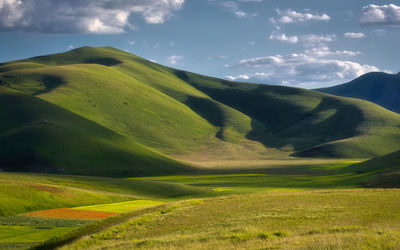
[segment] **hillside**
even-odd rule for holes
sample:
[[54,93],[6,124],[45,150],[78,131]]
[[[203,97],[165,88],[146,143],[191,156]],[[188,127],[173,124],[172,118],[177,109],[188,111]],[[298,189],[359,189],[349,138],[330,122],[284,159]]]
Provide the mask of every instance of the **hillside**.
[[382,156],[357,164],[347,167],[347,171],[361,173],[375,173],[375,177],[365,182],[366,185],[372,187],[400,188],[400,150],[392,153]]
[[400,74],[389,74],[381,72],[371,72],[373,73],[368,73],[350,82],[343,84],[327,88],[316,89],[318,91],[335,95],[340,96],[350,97],[357,98],[373,102],[385,108],[395,112],[400,113]]
[[86,175],[90,173],[106,176],[124,176],[175,173],[179,171],[188,171],[189,168],[163,155],[145,147],[93,122],[45,101],[28,95],[24,95],[8,88],[0,87],[0,109],[2,120],[0,127],[0,169],[8,171],[19,171],[80,174]]
[[369,102],[348,98],[337,97],[313,91],[286,87],[233,82],[169,68],[119,50],[107,47],[98,48],[84,47],[67,52],[0,64],[2,115],[0,126],[0,144],[3,148],[0,162],[1,170],[39,171],[108,176],[133,176],[188,172],[194,169],[175,159],[187,159],[191,161],[201,161],[209,159],[256,159],[286,156],[367,158],[390,153],[400,148],[400,116]]

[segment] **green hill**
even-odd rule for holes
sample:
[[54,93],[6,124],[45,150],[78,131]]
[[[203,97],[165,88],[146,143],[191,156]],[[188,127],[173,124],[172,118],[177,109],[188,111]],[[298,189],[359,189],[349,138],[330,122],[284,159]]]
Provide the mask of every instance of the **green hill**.
[[232,158],[255,159],[277,155],[286,156],[363,158],[386,154],[400,149],[400,116],[371,103],[354,99],[337,97],[308,90],[286,87],[233,82],[169,68],[119,50],[107,47],[98,48],[84,47],[67,52],[0,64],[1,102],[0,143],[1,147],[0,168],[8,170],[59,172],[90,175],[119,176],[155,175],[192,171],[190,167],[174,159],[187,159],[195,161],[211,158]]
[[340,96],[350,97],[357,98],[373,102],[385,108],[395,112],[400,113],[400,74],[389,74],[381,72],[371,72],[373,73],[368,73],[350,82],[343,84],[327,88],[316,89],[318,91],[335,95]]
[[[218,101],[234,108],[251,117],[255,129],[246,135],[249,139],[258,140],[268,147],[284,149],[288,151],[294,151],[293,156],[314,157],[357,157],[361,158],[384,154],[399,148],[400,132],[399,128],[400,116],[376,105],[364,101],[327,95],[308,90],[278,86],[238,83],[215,79],[185,72],[179,71],[176,74],[189,83]],[[260,128],[260,124],[265,127],[263,132]]]
[[0,169],[8,171],[25,171],[80,174],[86,175],[121,176],[147,175],[173,173],[180,171],[188,171],[189,168],[163,155],[145,147],[93,122],[45,101],[28,95],[24,95],[8,88],[0,87],[0,110],[2,117],[0,128]]

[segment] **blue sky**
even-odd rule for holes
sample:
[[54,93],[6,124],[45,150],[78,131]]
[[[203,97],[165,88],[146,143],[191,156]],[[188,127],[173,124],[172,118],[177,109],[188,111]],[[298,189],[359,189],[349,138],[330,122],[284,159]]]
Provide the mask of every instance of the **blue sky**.
[[397,45],[400,40],[400,2],[396,1],[341,0],[333,1],[309,0],[305,1],[289,0],[103,0],[0,0],[0,61],[7,61],[63,51],[84,46],[112,46],[135,54],[162,64],[199,73],[233,80],[286,85],[308,88],[315,88],[343,83],[369,71],[384,71],[396,73],[400,70],[398,59],[400,55]]

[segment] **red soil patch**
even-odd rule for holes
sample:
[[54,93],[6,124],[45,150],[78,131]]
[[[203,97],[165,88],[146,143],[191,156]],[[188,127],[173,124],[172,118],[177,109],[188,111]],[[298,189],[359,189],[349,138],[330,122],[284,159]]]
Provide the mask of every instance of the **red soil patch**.
[[95,211],[79,210],[75,209],[65,208],[60,208],[56,209],[52,209],[40,211],[37,211],[28,213],[28,215],[52,218],[59,218],[78,219],[100,219],[109,217],[117,214],[118,213],[114,213]]

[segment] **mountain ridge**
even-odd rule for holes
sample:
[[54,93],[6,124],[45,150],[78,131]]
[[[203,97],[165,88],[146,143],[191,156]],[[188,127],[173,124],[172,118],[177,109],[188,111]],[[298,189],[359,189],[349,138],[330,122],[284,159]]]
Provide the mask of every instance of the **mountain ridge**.
[[397,113],[400,113],[400,72],[396,74],[392,74],[381,72],[372,72],[361,76],[347,83],[342,84],[331,87],[325,88],[315,89],[318,91],[334,95],[341,96],[357,98],[373,102],[381,106]]

